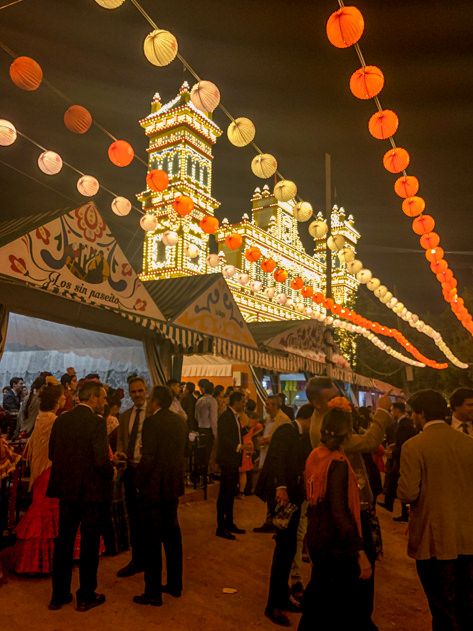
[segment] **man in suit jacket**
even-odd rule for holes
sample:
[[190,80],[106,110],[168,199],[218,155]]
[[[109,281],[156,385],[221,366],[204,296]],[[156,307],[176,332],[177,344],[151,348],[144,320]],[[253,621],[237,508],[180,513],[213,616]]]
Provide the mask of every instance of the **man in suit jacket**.
[[70,591],[73,560],[73,547],[79,524],[81,528],[80,567],[80,587],[77,593],[77,610],[84,611],[102,604],[105,600],[105,595],[96,593],[100,536],[106,510],[111,499],[111,485],[114,469],[109,457],[109,446],[105,420],[97,415],[103,413],[106,402],[106,391],[98,381],[86,381],[79,390],[79,406],[59,416],[52,427],[48,453],[53,466],[46,496],[60,499],[59,529],[54,551],[52,584],[53,592],[49,608],[55,610],[73,600]]
[[300,509],[304,496],[302,478],[306,460],[310,450],[310,441],[303,441],[304,433],[308,438],[311,418],[301,418],[281,425],[274,431],[256,489],[256,495],[268,504],[273,511],[277,505],[286,506],[289,502],[296,505],[297,509],[292,515],[286,529],[277,529],[276,542],[271,571],[269,592],[265,615],[276,624],[288,627],[289,621],[283,611],[300,611],[300,605],[290,599],[289,576],[297,545],[297,531],[299,523]]
[[[217,528],[216,535],[229,540],[235,540],[234,534],[244,534],[244,530],[237,527],[234,523],[233,513],[234,499],[237,491],[239,480],[239,468],[242,462],[242,451],[244,447],[242,442],[239,418],[239,413],[243,410],[245,402],[244,394],[240,392],[232,392],[230,396],[229,405],[219,418],[217,433],[218,438],[216,459],[221,471],[219,495],[217,501]],[[251,450],[251,445],[245,446]]]
[[[146,545],[146,554],[144,562],[145,580],[145,591],[142,595],[134,597],[134,603],[158,606],[162,605],[162,590],[178,598],[182,593],[182,548],[181,533],[178,520],[178,498],[184,494],[184,459],[187,430],[186,422],[182,417],[169,409],[173,399],[172,391],[167,386],[157,386],[152,389],[151,400],[152,416],[147,417],[143,425],[142,440],[142,456],[136,475],[140,512]],[[162,557],[161,545],[163,543],[166,556],[167,585],[161,586]]]
[[448,411],[443,395],[433,390],[423,390],[414,394],[407,402],[413,411],[414,420],[417,426],[422,428],[422,432],[404,443],[401,453],[401,464],[398,496],[402,501],[410,504],[408,554],[416,560],[418,574],[429,602],[433,620],[433,629],[467,631],[473,627],[473,439],[461,432],[456,431],[444,421]]
[[127,466],[122,478],[124,486],[126,507],[129,519],[131,545],[132,549],[132,560],[117,572],[117,577],[127,577],[143,571],[145,555],[144,540],[140,527],[136,487],[136,475],[141,456],[142,430],[146,414],[146,405],[147,385],[143,378],[135,377],[129,381],[129,393],[134,405],[119,416],[119,425],[117,445],[117,456],[127,460]]

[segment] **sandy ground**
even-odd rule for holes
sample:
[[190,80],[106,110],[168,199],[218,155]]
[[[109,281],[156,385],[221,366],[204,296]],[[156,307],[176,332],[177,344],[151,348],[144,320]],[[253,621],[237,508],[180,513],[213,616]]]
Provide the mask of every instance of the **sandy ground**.
[[[227,541],[215,537],[215,488],[208,499],[181,504],[180,515],[184,548],[184,590],[180,600],[164,594],[163,607],[138,606],[132,602],[132,596],[143,592],[143,574],[120,580],[115,572],[129,561],[129,552],[100,560],[98,591],[106,594],[106,604],[83,614],[76,611],[73,603],[53,613],[46,608],[51,594],[50,578],[34,579],[20,578],[10,575],[0,589],[1,628],[7,631],[43,630],[52,631],[124,630],[161,629],[168,631],[239,631],[251,629],[274,630],[278,628],[263,617],[273,545],[272,535],[252,533],[252,528],[263,523],[265,507],[255,496],[235,502],[235,522],[248,533],[240,536],[235,541]],[[376,566],[376,598],[374,619],[381,631],[429,631],[431,624],[427,603],[416,574],[414,562],[406,556],[406,525],[393,523],[391,514],[379,508],[384,542],[384,555]],[[293,629],[297,628],[299,615],[289,613]],[[73,576],[73,591],[77,590],[78,572],[75,568]],[[236,588],[236,594],[225,594],[222,590],[227,587]],[[304,564],[305,576],[309,576],[309,564]]]

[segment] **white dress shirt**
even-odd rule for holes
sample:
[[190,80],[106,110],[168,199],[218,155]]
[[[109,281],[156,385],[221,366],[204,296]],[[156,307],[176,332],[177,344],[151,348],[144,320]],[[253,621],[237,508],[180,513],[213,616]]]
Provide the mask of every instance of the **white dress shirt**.
[[[457,430],[462,432],[472,437],[473,437],[473,425],[472,421],[461,421],[453,415],[452,418],[452,427]],[[464,424],[466,425],[466,430],[468,430],[464,432],[462,425]]]

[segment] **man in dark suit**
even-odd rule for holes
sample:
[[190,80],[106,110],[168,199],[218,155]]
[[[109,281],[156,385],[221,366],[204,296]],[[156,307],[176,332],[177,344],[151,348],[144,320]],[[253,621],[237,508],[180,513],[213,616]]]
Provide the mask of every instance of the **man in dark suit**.
[[77,593],[77,609],[84,612],[105,602],[105,595],[96,593],[100,538],[106,510],[111,499],[111,485],[114,469],[109,457],[109,446],[105,420],[97,415],[103,413],[106,402],[106,392],[102,384],[96,381],[86,381],[79,390],[79,406],[59,416],[52,428],[49,446],[49,456],[53,466],[46,496],[60,499],[59,529],[54,551],[52,584],[53,592],[49,608],[55,610],[72,601],[71,582],[74,540],[80,523],[81,529],[80,562],[80,587]]
[[217,455],[216,460],[221,469],[220,487],[217,502],[217,528],[216,535],[229,540],[235,540],[235,534],[244,534],[244,530],[237,527],[234,523],[233,513],[234,499],[237,491],[239,480],[239,468],[242,462],[242,450],[247,447],[251,450],[251,445],[244,447],[242,443],[239,417],[239,413],[243,410],[245,402],[244,394],[240,392],[232,392],[228,407],[218,419],[217,440]]
[[[136,481],[140,514],[143,524],[142,531],[145,538],[146,554],[144,561],[145,581],[145,591],[142,595],[133,597],[136,603],[158,606],[162,605],[162,591],[178,598],[182,593],[182,548],[181,533],[178,520],[178,498],[184,494],[184,457],[187,434],[186,422],[182,417],[169,409],[173,399],[172,391],[167,386],[157,386],[152,389],[151,400],[152,416],[147,417],[143,425],[142,440],[142,456],[137,472]],[[166,556],[167,585],[161,586],[162,557],[161,544],[163,544]]]
[[120,414],[116,456],[127,460],[127,465],[122,479],[124,485],[126,506],[129,520],[132,555],[131,561],[117,572],[117,577],[127,577],[143,571],[145,554],[142,534],[140,530],[136,486],[136,475],[141,456],[142,430],[146,414],[146,402],[147,386],[143,378],[135,377],[129,381],[129,393],[133,403],[132,407]]
[[301,506],[304,498],[303,477],[305,462],[310,451],[310,441],[304,440],[304,435],[309,436],[311,417],[283,423],[273,434],[265,461],[256,488],[256,495],[266,502],[274,512],[277,505],[283,507],[290,503],[297,506],[286,529],[278,529],[276,533],[276,543],[271,570],[269,594],[265,614],[271,621],[282,626],[289,626],[289,621],[284,611],[300,611],[300,605],[290,599],[289,576],[297,545],[297,535]]

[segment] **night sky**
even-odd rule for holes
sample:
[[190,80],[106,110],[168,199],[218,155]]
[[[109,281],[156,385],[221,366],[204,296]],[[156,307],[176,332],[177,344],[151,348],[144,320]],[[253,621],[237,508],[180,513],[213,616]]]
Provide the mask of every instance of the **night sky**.
[[[274,154],[285,177],[296,182],[300,195],[318,210],[325,209],[324,153],[331,153],[335,201],[354,217],[362,237],[357,254],[361,260],[414,312],[437,311],[445,308],[439,284],[432,273],[393,188],[396,177],[386,171],[381,160],[390,143],[376,140],[368,133],[368,120],[375,111],[374,102],[355,99],[348,88],[349,78],[360,65],[354,49],[339,50],[330,44],[324,31],[328,16],[339,7],[335,0],[243,0],[239,2],[203,0],[199,2],[142,0],[141,4],[158,25],[176,35],[180,52],[202,78],[212,81],[219,87],[223,103],[234,117],[247,116],[257,125],[256,141],[263,151]],[[45,79],[68,98],[64,99],[44,84],[35,92],[22,91],[11,82],[8,71],[12,58],[0,48],[0,118],[11,120],[19,130],[120,195],[131,198],[145,187],[146,168],[137,159],[125,169],[112,166],[106,154],[111,140],[95,126],[81,137],[66,130],[62,113],[73,103],[87,107],[96,121],[117,138],[128,140],[142,159],[146,161],[147,140],[137,121],[149,113],[153,94],[159,91],[163,103],[174,97],[183,81],[195,82],[178,60],[162,70],[150,64],[142,53],[143,40],[152,29],[129,0],[117,10],[107,11],[91,0],[27,0],[0,11],[0,42],[16,54],[34,57],[42,67]],[[442,247],[462,289],[473,284],[471,233],[473,74],[473,1],[446,2],[417,0],[360,0],[355,3],[365,17],[365,33],[359,43],[367,63],[381,67],[386,81],[380,98],[383,108],[395,110],[401,120],[395,142],[409,151],[412,160],[407,172],[418,177],[428,212],[434,216]],[[85,203],[76,190],[77,175],[65,167],[57,177],[41,174],[36,163],[40,150],[20,137],[12,147],[0,147],[0,220]],[[253,148],[235,148],[226,139],[227,118],[218,109],[213,118],[225,131],[215,147],[213,195],[222,203],[216,216],[236,221],[251,208],[249,200],[255,187],[265,184],[250,172]],[[143,237],[136,211],[125,218],[116,218],[110,210],[111,196],[103,191],[94,200],[139,272]],[[306,224],[300,224],[301,234],[309,247]]]

